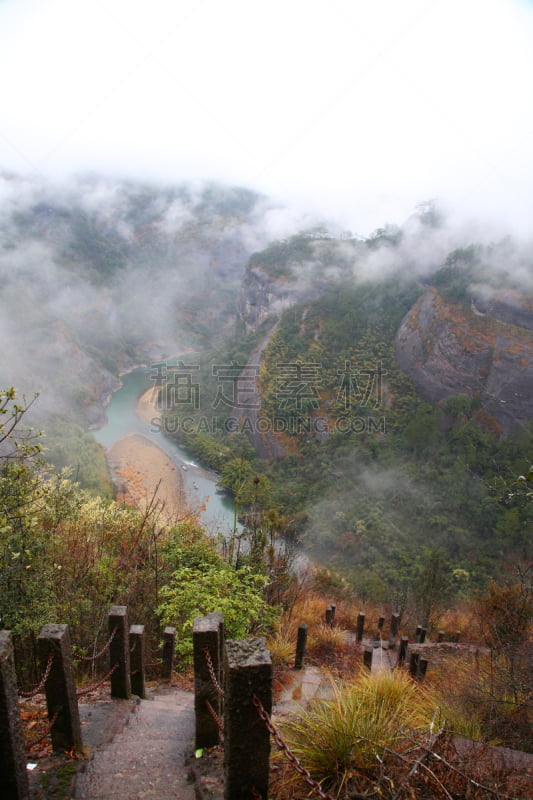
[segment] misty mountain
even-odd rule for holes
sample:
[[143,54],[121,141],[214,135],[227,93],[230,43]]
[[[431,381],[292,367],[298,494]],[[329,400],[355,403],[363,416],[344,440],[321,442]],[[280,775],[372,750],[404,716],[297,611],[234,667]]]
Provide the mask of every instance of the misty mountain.
[[[211,362],[243,368],[248,357],[261,353],[257,369],[263,451],[258,454],[244,435],[198,429],[182,441],[202,462],[218,470],[231,488],[231,466],[249,459],[249,474],[260,473],[268,483],[272,507],[290,520],[321,559],[368,573],[372,583],[401,556],[414,576],[419,552],[428,542],[443,547],[455,568],[468,571],[473,563],[477,579],[492,572],[504,552],[525,551],[531,504],[508,508],[509,483],[527,469],[532,431],[530,396],[533,356],[533,269],[528,246],[511,240],[477,243],[469,229],[451,229],[434,205],[426,202],[401,227],[387,224],[365,240],[328,223],[295,221],[289,211],[246,189],[209,184],[167,186],[85,177],[57,185],[5,175],[0,180],[1,382],[20,391],[42,393],[31,412],[50,435],[55,465],[83,462],[84,486],[101,487],[103,462],[86,430],[104,421],[104,401],[118,385],[120,374],[134,367],[193,352],[202,366],[202,407],[197,412],[212,419],[218,387],[209,384]],[[53,449],[58,439],[69,435],[69,447]]]
[[[243,328],[248,333],[269,327],[293,306],[304,305],[308,316],[321,297],[336,287],[346,287],[347,293],[360,288],[374,308],[374,324],[391,321],[394,314],[392,307],[385,308],[380,297],[381,287],[391,279],[401,294],[401,286],[412,283],[412,306],[404,309],[404,317],[396,323],[394,357],[403,371],[413,378],[421,398],[434,403],[462,393],[475,399],[486,413],[486,424],[492,419],[496,431],[508,433],[514,425],[527,423],[533,415],[530,398],[533,379],[533,260],[526,248],[508,239],[491,245],[468,245],[444,254],[444,248],[453,241],[436,212],[424,208],[401,229],[390,226],[379,230],[368,240],[346,237],[339,239],[316,232],[297,235],[281,243],[275,243],[250,258],[242,285],[238,314]],[[358,308],[355,302],[351,308],[343,309],[356,337]],[[320,341],[322,326],[319,322],[313,338]],[[333,340],[330,345],[330,356],[337,357],[336,346]]]
[[0,365],[0,384],[16,386],[19,392],[41,392],[34,410],[41,418],[51,413],[79,419],[84,426],[98,424],[102,419],[102,401],[118,385],[117,376],[136,364],[149,363],[192,348],[206,347],[210,341],[232,327],[240,283],[249,254],[268,241],[268,218],[274,207],[257,194],[246,189],[204,184],[169,187],[84,176],[59,186],[4,174],[0,179],[0,254],[2,359]]
[[[152,363],[187,351],[208,352],[211,346],[233,336],[236,328],[247,336],[267,329],[293,305],[312,302],[335,287],[381,286],[384,281],[415,282],[413,302],[396,334],[396,357],[401,367],[413,378],[422,397],[433,402],[461,392],[481,396],[481,403],[505,431],[530,417],[527,389],[531,382],[532,264],[528,248],[509,239],[496,244],[473,245],[469,230],[451,230],[434,203],[424,203],[401,227],[387,224],[366,240],[324,223],[299,225],[286,210],[247,188],[198,183],[168,186],[85,175],[57,185],[4,173],[0,178],[0,247],[2,360],[0,366],[0,381],[25,393],[41,392],[35,411],[42,419],[51,414],[76,419],[85,427],[102,423],[104,399],[117,387],[120,373],[142,363]],[[423,314],[431,299],[439,298],[439,313]],[[375,318],[384,313],[375,294]]]
[[385,599],[393,589],[400,597],[419,574],[433,551],[445,560],[450,577],[461,575],[474,587],[504,568],[507,559],[529,558],[533,509],[517,476],[528,473],[533,433],[531,395],[533,380],[533,344],[532,261],[527,249],[508,240],[490,245],[467,245],[443,252],[451,237],[438,226],[413,217],[402,229],[385,228],[367,241],[302,234],[251,256],[238,305],[243,332],[262,334],[260,385],[261,408],[246,420],[260,432],[251,439],[260,458],[251,462],[269,480],[273,502],[297,527],[305,548],[322,563],[339,570],[364,594]]

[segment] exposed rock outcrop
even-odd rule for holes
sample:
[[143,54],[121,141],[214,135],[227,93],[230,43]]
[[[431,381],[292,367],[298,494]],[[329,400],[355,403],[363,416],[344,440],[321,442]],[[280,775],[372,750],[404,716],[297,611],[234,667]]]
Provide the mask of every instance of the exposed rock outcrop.
[[502,321],[502,317],[510,319],[512,305],[499,302],[497,320],[487,312],[481,312],[478,306],[469,309],[446,300],[433,288],[426,291],[403,320],[396,337],[396,354],[400,367],[412,377],[421,396],[427,401],[435,402],[455,394],[479,395],[482,406],[508,433],[514,423],[527,422],[533,415],[531,396],[533,381],[533,314],[523,307],[516,307],[515,319],[520,321],[520,325]]
[[273,280],[262,268],[249,265],[244,277],[240,294],[238,313],[246,333],[257,331],[267,319],[279,318],[284,310],[294,304],[304,293],[294,282],[286,279]]
[[261,252],[251,255],[241,286],[238,311],[239,318],[247,334],[258,330],[266,320],[275,321],[279,319],[284,310],[300,302],[311,300],[343,280],[352,279],[355,261],[363,246],[359,240],[339,241],[328,238],[315,238],[311,233],[274,243]]

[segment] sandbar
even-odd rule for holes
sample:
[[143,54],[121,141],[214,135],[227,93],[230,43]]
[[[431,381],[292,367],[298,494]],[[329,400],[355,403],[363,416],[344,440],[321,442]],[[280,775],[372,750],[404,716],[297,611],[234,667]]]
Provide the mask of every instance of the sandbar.
[[135,505],[144,511],[150,504],[156,507],[162,521],[173,524],[187,517],[189,510],[182,476],[178,468],[162,449],[141,434],[132,433],[116,442],[107,452],[107,459],[111,474],[117,489],[119,499],[127,504]]
[[156,420],[160,420],[161,414],[157,407],[157,400],[160,389],[157,387],[151,387],[142,394],[138,400],[136,408],[137,415],[145,422],[149,424]]

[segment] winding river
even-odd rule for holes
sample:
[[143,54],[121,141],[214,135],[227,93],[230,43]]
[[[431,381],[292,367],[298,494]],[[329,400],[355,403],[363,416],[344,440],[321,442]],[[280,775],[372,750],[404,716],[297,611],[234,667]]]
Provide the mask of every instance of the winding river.
[[101,428],[93,431],[96,440],[106,448],[110,448],[115,442],[132,433],[141,434],[157,445],[182,471],[185,488],[191,499],[191,505],[195,506],[199,503],[205,504],[205,510],[200,513],[201,520],[212,534],[221,533],[227,537],[232,533],[234,522],[234,505],[230,498],[217,492],[217,475],[197,464],[188,452],[164,436],[157,427],[142,420],[136,412],[137,404],[140,396],[154,385],[149,378],[150,371],[145,368],[139,368],[122,377],[122,386],[112,396],[106,408],[107,424]]

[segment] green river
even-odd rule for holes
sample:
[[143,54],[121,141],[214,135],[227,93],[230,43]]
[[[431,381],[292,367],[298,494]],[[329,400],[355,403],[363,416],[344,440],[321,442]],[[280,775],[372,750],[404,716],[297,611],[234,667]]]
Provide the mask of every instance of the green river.
[[122,377],[122,387],[113,394],[106,408],[107,424],[103,427],[93,431],[96,440],[106,448],[110,448],[115,442],[131,433],[142,434],[161,448],[182,471],[185,488],[189,496],[193,507],[199,503],[205,503],[205,510],[201,514],[201,520],[212,534],[220,532],[227,536],[232,533],[234,522],[234,505],[230,498],[217,492],[217,475],[197,464],[186,451],[163,435],[156,424],[152,425],[142,420],[136,413],[136,408],[139,397],[154,384],[149,378],[150,370],[146,368],[139,368]]

